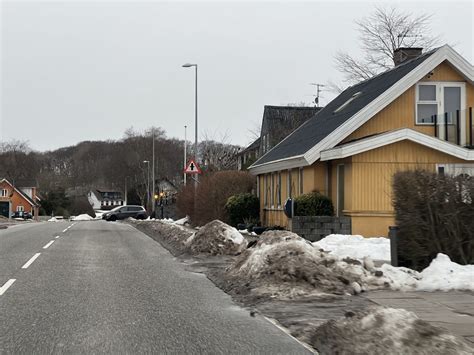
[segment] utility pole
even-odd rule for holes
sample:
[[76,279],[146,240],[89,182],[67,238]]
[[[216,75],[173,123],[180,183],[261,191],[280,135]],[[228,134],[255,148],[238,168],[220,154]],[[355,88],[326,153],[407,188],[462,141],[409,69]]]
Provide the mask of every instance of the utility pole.
[[[186,169],[187,159],[187,127],[185,124],[184,129],[185,129],[184,134],[184,165],[183,163],[184,168],[182,169]],[[184,186],[186,186],[187,178],[186,173],[183,173],[184,182]]]
[[314,102],[315,102],[317,108],[318,106],[319,108],[319,102],[321,90],[322,87],[325,87],[325,85],[317,83],[310,83],[310,85],[315,86],[316,86],[316,90],[317,90]]
[[151,199],[150,188],[150,161],[146,160],[144,160],[143,163],[147,164],[147,210],[149,211]]
[[127,178],[125,178],[125,183],[124,198],[124,205],[127,205]]
[[156,205],[155,196],[155,135],[154,126],[152,129],[152,213],[155,218],[155,203]]

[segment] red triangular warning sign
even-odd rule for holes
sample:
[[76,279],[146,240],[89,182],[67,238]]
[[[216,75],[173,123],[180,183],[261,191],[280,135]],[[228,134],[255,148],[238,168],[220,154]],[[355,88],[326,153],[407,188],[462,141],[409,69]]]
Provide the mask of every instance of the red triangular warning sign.
[[184,168],[184,173],[189,174],[201,174],[202,172],[198,165],[196,163],[192,158],[188,163],[185,169]]

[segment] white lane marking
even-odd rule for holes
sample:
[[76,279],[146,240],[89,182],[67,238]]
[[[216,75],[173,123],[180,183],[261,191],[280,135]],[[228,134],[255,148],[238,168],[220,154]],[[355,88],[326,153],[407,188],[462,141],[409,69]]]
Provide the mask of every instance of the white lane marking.
[[36,253],[33,257],[28,260],[22,267],[22,269],[26,269],[42,254],[40,253]]
[[62,231],[63,233],[67,232],[68,228],[67,228]]
[[8,289],[16,280],[17,279],[11,279],[7,281],[0,289],[0,296],[4,294]]
[[54,240],[53,240],[49,242],[42,248],[45,249],[46,249],[54,243]]
[[59,235],[54,238],[57,239],[61,237]]

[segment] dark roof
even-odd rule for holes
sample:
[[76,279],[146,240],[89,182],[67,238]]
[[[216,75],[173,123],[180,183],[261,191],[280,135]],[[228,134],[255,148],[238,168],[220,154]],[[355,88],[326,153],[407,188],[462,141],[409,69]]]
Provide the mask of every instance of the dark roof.
[[268,133],[271,140],[270,144],[274,146],[284,139],[288,135],[321,110],[323,108],[315,107],[287,106],[275,106],[265,105],[262,122],[261,136]]
[[259,149],[260,145],[261,138],[260,137],[258,138],[248,146],[238,153],[237,155],[241,155],[249,151],[251,151]]
[[38,203],[37,203],[31,198],[22,190],[18,188],[19,192],[20,191],[22,196],[33,206],[38,206]]
[[105,189],[96,189],[94,192],[99,201],[108,200],[112,199],[109,196],[106,196],[106,194],[109,195],[115,195],[115,197],[113,199],[123,199],[123,193],[120,191]]
[[34,179],[17,179],[14,181],[15,185],[16,186],[22,188],[34,188],[38,186],[38,184],[36,180]]
[[[348,120],[355,114],[382,94],[393,85],[419,65],[437,50],[433,50],[418,57],[362,82],[348,88],[344,91],[314,116],[303,124],[284,140],[253,164],[254,166],[274,161],[304,154],[314,146]],[[334,112],[357,93],[360,93],[345,107],[336,113]]]

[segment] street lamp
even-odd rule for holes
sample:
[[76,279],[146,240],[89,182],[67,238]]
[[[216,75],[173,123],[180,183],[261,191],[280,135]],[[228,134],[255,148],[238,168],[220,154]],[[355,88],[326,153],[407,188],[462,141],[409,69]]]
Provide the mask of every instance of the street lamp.
[[146,160],[144,160],[143,163],[147,164],[147,205],[151,204],[150,203],[150,169],[150,161]]
[[[197,164],[198,162],[198,93],[197,84],[198,80],[197,76],[198,70],[198,65],[196,64],[187,63],[183,65],[182,66],[182,67],[187,68],[194,67],[195,69],[195,138],[194,151],[195,155],[194,158]],[[196,188],[197,187],[198,179],[198,175],[196,175],[195,184]]]
[[[184,169],[186,169],[187,159],[187,125],[185,125],[184,128],[184,161],[183,165]],[[183,175],[184,186],[186,186],[187,179],[186,174],[186,172],[184,172]]]

